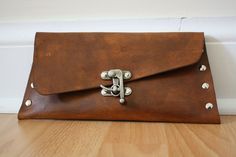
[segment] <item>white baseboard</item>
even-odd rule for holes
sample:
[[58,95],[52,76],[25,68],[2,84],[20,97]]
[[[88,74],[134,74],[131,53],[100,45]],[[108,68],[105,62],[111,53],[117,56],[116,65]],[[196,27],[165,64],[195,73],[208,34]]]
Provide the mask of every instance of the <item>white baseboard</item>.
[[236,99],[217,99],[219,112],[220,112],[220,115],[236,115]]
[[21,103],[23,99],[23,97],[21,98],[0,98],[0,113],[17,113],[19,110]]
[[236,27],[236,17],[221,17],[209,18],[206,17],[202,18],[172,18],[152,19],[140,20],[136,19],[126,20],[96,20],[94,21],[90,20],[63,22],[27,22],[5,23],[0,23],[0,69],[1,73],[0,82],[0,113],[16,113],[18,110],[21,103],[32,62],[34,37],[35,33],[40,31],[57,32],[180,32],[204,32],[206,39],[209,60],[214,80],[215,88],[219,106],[220,114],[227,115],[236,114],[236,86],[235,82],[236,78]]
[[[23,97],[21,98],[0,98],[0,113],[17,113],[19,110],[20,106],[22,102]],[[236,115],[236,99],[217,99],[219,112],[220,112],[220,115]]]

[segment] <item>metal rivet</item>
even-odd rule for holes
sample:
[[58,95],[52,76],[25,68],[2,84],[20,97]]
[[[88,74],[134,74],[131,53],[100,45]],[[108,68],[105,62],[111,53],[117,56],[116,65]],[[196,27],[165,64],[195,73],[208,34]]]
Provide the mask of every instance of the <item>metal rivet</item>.
[[125,95],[128,95],[126,96],[131,95],[132,91],[132,89],[128,87],[125,87]]
[[107,94],[106,90],[102,89],[101,92],[102,95],[106,95]]
[[120,103],[124,103],[125,101],[126,100],[122,98],[121,100],[120,98]]
[[101,78],[104,79],[106,79],[108,76],[107,72],[102,72],[101,74]]
[[34,88],[34,84],[32,83],[30,84],[31,88]]
[[206,71],[207,67],[205,65],[201,65],[199,69],[201,71]]
[[209,110],[213,108],[213,104],[211,103],[207,103],[205,106],[206,109]]
[[207,83],[203,83],[202,86],[203,89],[208,89],[209,88],[209,84]]
[[25,104],[26,106],[30,106],[32,103],[32,101],[28,99],[29,100],[26,100]]
[[124,79],[130,79],[132,75],[131,74],[130,72],[125,72],[124,75]]
[[115,77],[116,73],[114,71],[110,70],[109,72],[108,70],[108,76],[111,77]]

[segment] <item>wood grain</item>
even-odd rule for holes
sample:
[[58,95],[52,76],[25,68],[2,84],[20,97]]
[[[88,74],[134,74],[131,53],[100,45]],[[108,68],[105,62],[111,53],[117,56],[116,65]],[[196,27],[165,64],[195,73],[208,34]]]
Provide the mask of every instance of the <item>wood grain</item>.
[[225,116],[221,117],[222,121],[221,125],[166,123],[123,122],[88,121],[70,121],[48,120],[32,120],[18,121],[15,114],[0,114],[0,156],[8,157],[9,156],[21,156],[25,157],[42,156],[60,156],[65,157],[82,156],[121,157],[132,156],[136,157],[147,156],[159,156],[163,157],[168,156],[184,156],[189,157],[194,156],[199,157],[221,156],[234,157],[236,156],[236,116]]

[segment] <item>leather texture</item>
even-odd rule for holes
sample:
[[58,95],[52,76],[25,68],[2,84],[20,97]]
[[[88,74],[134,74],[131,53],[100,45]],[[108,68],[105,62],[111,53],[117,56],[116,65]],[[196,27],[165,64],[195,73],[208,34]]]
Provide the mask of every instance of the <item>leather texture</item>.
[[[33,118],[48,119],[114,120],[143,121],[178,122],[203,123],[220,123],[213,82],[204,42],[204,33],[37,33],[35,40],[35,48],[33,64],[25,94],[18,116],[19,119],[29,119]],[[125,81],[125,86],[131,87],[133,92],[130,96],[126,96],[126,103],[122,105],[117,97],[105,97],[101,95],[101,91],[100,84],[106,85],[110,85],[113,81],[105,81],[100,78],[101,72],[112,69],[130,70],[133,77],[129,80]],[[214,107],[208,111],[205,107],[206,103],[212,103]],[[202,72],[198,69],[202,64],[206,66],[208,70]],[[203,89],[201,85],[206,81],[209,85],[209,89]],[[25,102],[28,99],[32,101],[32,105],[26,107]],[[34,89],[29,85],[34,83]]]

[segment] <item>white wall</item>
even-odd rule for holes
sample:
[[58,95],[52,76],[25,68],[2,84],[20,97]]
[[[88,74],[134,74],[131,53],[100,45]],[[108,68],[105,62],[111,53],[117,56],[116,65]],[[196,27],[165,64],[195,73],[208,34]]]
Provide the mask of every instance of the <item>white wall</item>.
[[0,21],[24,21],[55,20],[64,20],[99,19],[141,19],[148,18],[150,19],[164,17],[207,17],[232,16],[236,16],[236,0],[0,0]]
[[236,16],[234,17],[195,18],[166,18],[158,19],[136,20],[83,20],[71,22],[9,22],[1,23],[0,26],[0,102],[0,112],[17,112],[20,106],[23,96],[30,68],[32,61],[34,36],[36,31],[63,32],[87,32],[91,31],[96,32],[153,32],[161,32],[196,31],[205,32],[207,45],[208,54],[214,80],[219,108],[221,114],[236,114],[236,45]]

